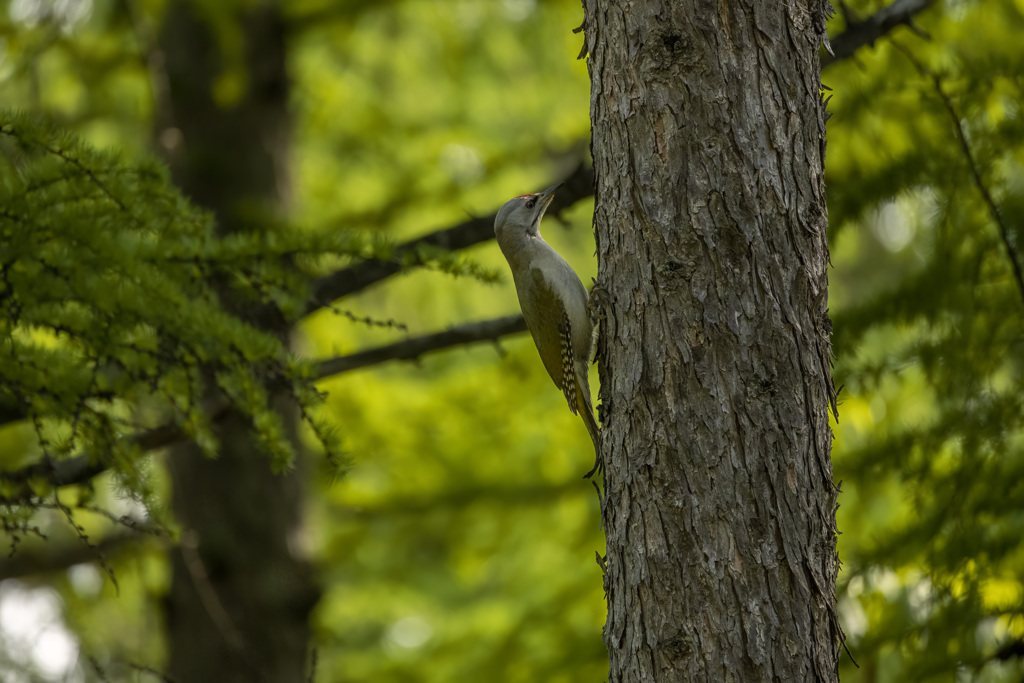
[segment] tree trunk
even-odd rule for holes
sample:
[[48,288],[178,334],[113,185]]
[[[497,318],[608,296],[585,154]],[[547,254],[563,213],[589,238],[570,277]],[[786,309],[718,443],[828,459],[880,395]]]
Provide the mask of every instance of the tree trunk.
[[[256,682],[303,682],[309,635],[308,615],[317,598],[306,561],[294,551],[303,493],[299,474],[273,475],[269,458],[254,446],[247,423],[237,414],[217,425],[221,445],[217,459],[207,459],[192,445],[177,447],[169,459],[175,515],[183,530],[181,547],[173,552],[173,580],[165,611],[170,675],[176,681]],[[168,101],[162,103],[160,139],[165,143],[175,181],[194,202],[214,210],[222,232],[251,230],[245,219],[261,206],[270,211],[279,210],[286,200],[288,136],[284,27],[277,5],[268,2],[231,16],[244,43],[241,55],[225,54],[232,44],[213,35],[227,27],[200,18],[195,3],[171,2],[161,38],[166,75]],[[232,69],[235,90],[225,86],[224,74]]]
[[835,611],[836,539],[828,409],[835,397],[830,375],[830,322],[827,315],[827,222],[823,173],[825,108],[820,97],[819,49],[828,7],[818,0],[585,0],[587,46],[590,56],[599,282],[609,294],[599,349],[604,425],[607,626],[612,681],[837,681],[840,632]]

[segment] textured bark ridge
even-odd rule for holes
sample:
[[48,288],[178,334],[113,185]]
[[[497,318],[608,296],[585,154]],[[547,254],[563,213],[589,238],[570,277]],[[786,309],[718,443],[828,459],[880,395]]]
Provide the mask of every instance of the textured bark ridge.
[[835,402],[830,373],[830,324],[827,314],[826,210],[823,171],[825,129],[818,56],[827,8],[816,0],[585,0],[586,48],[590,55],[599,281],[611,297],[600,345],[606,496],[608,622],[604,633],[611,660],[611,681],[837,681],[840,632],[835,611],[836,539],[828,407]]

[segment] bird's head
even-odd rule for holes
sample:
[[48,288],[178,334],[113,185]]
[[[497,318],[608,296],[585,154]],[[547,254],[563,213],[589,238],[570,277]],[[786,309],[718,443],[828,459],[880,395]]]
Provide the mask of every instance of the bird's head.
[[521,237],[525,235],[536,237],[539,233],[539,224],[546,210],[553,199],[555,191],[565,183],[561,183],[542,192],[515,197],[504,204],[497,214],[495,221],[495,234],[500,244],[508,238]]

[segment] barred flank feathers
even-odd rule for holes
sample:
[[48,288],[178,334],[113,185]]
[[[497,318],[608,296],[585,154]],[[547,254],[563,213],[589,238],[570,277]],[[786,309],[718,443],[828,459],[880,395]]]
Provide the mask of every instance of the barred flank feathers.
[[561,322],[559,326],[560,336],[560,345],[562,365],[562,390],[567,400],[568,405],[573,414],[577,414],[577,381],[575,372],[572,345],[572,334],[570,322],[567,313],[563,312]]

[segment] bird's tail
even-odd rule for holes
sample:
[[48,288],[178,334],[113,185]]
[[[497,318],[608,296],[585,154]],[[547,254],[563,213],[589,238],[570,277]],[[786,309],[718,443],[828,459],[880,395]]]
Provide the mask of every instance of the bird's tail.
[[600,434],[600,429],[595,418],[590,396],[589,385],[585,371],[582,374],[578,368],[576,374],[577,378],[576,387],[576,407],[585,424],[593,443],[595,450],[595,463],[593,468],[583,478],[589,478],[598,470],[601,465]]

